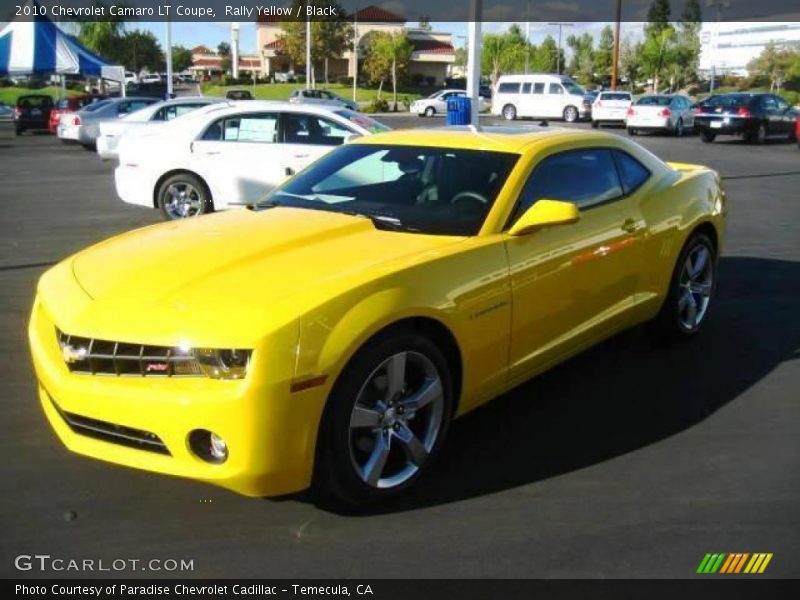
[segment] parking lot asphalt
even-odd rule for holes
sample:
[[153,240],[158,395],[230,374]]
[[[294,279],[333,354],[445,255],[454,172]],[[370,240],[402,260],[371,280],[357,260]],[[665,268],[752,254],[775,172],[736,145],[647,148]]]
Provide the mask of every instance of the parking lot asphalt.
[[[800,152],[795,144],[772,142],[757,148],[733,139],[705,145],[696,137],[642,136],[636,139],[663,159],[706,164],[722,172],[730,201],[729,239],[720,264],[717,302],[706,331],[697,339],[675,346],[655,346],[639,329],[627,332],[537,378],[454,423],[440,461],[410,495],[373,513],[353,516],[325,512],[301,498],[274,500],[248,499],[207,485],[118,467],[71,454],[56,440],[38,406],[26,340],[26,322],[37,279],[49,264],[118,232],[159,221],[155,211],[124,205],[114,195],[111,165],[78,147],[66,147],[46,134],[15,138],[0,130],[0,401],[4,406],[0,444],[0,575],[5,577],[82,576],[75,572],[16,572],[12,561],[20,554],[47,554],[68,559],[171,558],[194,560],[194,577],[692,577],[706,552],[774,552],[765,577],[800,577],[800,259]],[[393,127],[442,124],[407,116],[384,118]],[[170,573],[125,572],[129,576],[162,576]]]

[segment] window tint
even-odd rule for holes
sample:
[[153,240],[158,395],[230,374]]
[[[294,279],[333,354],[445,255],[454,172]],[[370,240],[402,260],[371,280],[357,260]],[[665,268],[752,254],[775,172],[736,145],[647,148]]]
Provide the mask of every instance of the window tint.
[[615,150],[614,154],[619,172],[620,177],[625,195],[630,194],[641,186],[650,177],[650,172],[638,161],[625,152]]
[[672,100],[672,96],[644,96],[634,103],[638,106],[669,106]]
[[545,86],[545,84],[541,82],[536,82],[538,83],[534,83],[533,92],[535,94],[544,94]]
[[540,199],[549,199],[573,202],[581,209],[621,197],[623,193],[610,149],[587,149],[560,153],[544,159],[533,171],[522,192],[512,222],[519,218],[527,209]]
[[530,93],[531,89],[531,82],[527,82],[522,84],[522,94],[526,94]]
[[505,93],[510,94],[515,93],[519,93],[520,85],[519,83],[500,83],[498,87],[498,93]]
[[564,93],[563,89],[561,85],[556,83],[550,83],[549,86],[549,93],[552,94],[562,94]]
[[118,114],[121,115],[129,114],[137,111],[155,102],[156,101],[151,102],[144,100],[136,100],[132,101],[120,103],[118,107]]
[[778,110],[786,110],[789,106],[787,102],[783,99],[779,97],[776,96],[775,99],[777,106]]
[[603,92],[600,96],[600,100],[615,101],[630,101],[631,97],[629,93],[611,92],[613,93]]
[[277,127],[278,115],[273,113],[253,113],[255,114],[239,115],[221,119],[210,126],[203,135],[202,139],[208,141],[230,141],[268,143],[275,143],[277,139]]
[[199,108],[202,104],[183,104],[181,105],[172,105],[163,107],[157,111],[152,120],[157,121],[168,121]]
[[313,115],[296,113],[285,113],[284,118],[284,138],[286,143],[334,146],[342,144],[347,136],[353,132],[344,126],[330,120]]

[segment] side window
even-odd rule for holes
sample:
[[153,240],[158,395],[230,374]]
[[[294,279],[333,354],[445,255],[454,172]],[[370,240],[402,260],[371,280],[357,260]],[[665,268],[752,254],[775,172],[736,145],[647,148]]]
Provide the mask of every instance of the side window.
[[277,139],[277,129],[278,115],[273,113],[252,113],[254,114],[237,115],[218,120],[207,129],[201,138],[206,141],[222,141],[266,143],[275,143]]
[[560,84],[556,83],[550,83],[549,86],[549,94],[563,94],[564,92],[563,88]]
[[774,98],[770,96],[763,96],[762,99],[762,106],[767,110],[777,110],[777,104]]
[[498,93],[510,94],[514,94],[519,93],[520,85],[519,83],[500,83],[498,87]]
[[778,110],[784,111],[785,110],[789,107],[788,103],[780,97],[775,96],[775,100]]
[[544,94],[545,86],[546,85],[542,82],[536,82],[538,83],[534,83],[533,90],[533,94]]
[[613,152],[619,172],[619,175],[625,195],[628,195],[632,193],[647,181],[651,174],[648,169],[639,162],[624,151],[614,150]]
[[125,115],[130,113],[131,111],[130,106],[131,102],[123,102],[118,105],[117,110],[117,114],[120,115]]
[[529,94],[531,90],[531,84],[530,82],[526,82],[522,84],[522,88],[521,93],[525,94]]
[[612,155],[609,149],[587,149],[563,152],[546,158],[535,168],[522,191],[512,223],[537,201],[543,199],[559,200],[573,202],[582,210],[624,196]]
[[168,120],[167,113],[167,107],[162,107],[152,116],[151,121],[164,121]]
[[297,113],[285,113],[283,119],[285,143],[333,146],[341,145],[347,136],[353,133],[350,129],[333,121],[312,115]]

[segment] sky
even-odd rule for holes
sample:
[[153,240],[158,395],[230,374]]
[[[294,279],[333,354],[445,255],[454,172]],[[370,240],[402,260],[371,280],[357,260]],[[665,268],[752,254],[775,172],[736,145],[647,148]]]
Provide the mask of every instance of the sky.
[[[173,45],[180,45],[190,48],[200,45],[215,49],[221,41],[230,42],[230,22],[202,22],[200,23],[172,23],[172,37]],[[453,34],[453,44],[458,47],[466,44],[467,24],[463,22],[435,22],[431,24],[434,30]],[[255,23],[240,23],[240,53],[245,54],[257,54]],[[579,22],[570,27],[563,27],[564,40],[569,34],[581,34],[587,31],[597,38],[603,27],[612,23]],[[530,24],[530,41],[537,45],[549,34],[557,39],[558,31],[557,27],[537,22]],[[140,28],[152,31],[165,47],[165,23],[137,23],[128,25],[130,29]],[[642,23],[627,22],[622,24],[622,35],[641,36]],[[505,31],[512,23],[488,22],[483,24],[483,33]],[[525,24],[520,21],[519,25],[525,30]],[[407,25],[413,27],[414,22]]]

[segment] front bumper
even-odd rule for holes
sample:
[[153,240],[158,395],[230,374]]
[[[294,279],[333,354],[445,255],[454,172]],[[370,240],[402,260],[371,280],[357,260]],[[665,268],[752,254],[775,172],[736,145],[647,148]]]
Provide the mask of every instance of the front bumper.
[[[327,393],[325,386],[290,394],[291,369],[284,365],[294,361],[273,360],[266,369],[259,361],[256,349],[247,377],[241,381],[217,380],[204,377],[155,377],[72,374],[65,364],[56,338],[54,320],[37,296],[29,325],[29,338],[42,409],[55,432],[67,448],[79,454],[130,467],[207,482],[250,496],[275,496],[299,491],[310,486],[317,431]],[[226,441],[230,454],[223,464],[209,463],[196,456],[189,447],[188,436],[195,428],[214,431]],[[79,311],[91,310],[92,300],[77,297],[83,292],[70,288],[59,302],[76,304]],[[166,451],[155,451],[146,444],[132,444],[118,436],[141,437],[145,434],[160,441]],[[99,436],[67,422],[73,418],[82,423],[113,430],[113,436]]]

